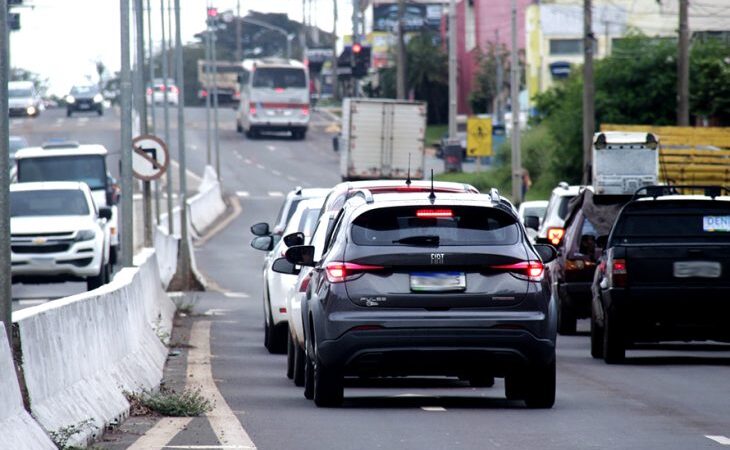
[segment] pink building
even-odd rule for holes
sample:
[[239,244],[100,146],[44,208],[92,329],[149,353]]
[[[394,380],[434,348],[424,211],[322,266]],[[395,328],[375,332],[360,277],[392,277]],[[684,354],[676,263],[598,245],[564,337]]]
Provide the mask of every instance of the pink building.
[[[476,73],[478,68],[475,56],[477,47],[486,49],[486,44],[490,42],[506,44],[507,49],[511,48],[511,0],[458,0],[457,7],[457,18],[458,54],[457,58],[459,99],[458,100],[458,114],[468,114],[472,112],[468,100]],[[518,13],[517,18],[519,49],[525,49],[525,9],[536,0],[517,0]]]

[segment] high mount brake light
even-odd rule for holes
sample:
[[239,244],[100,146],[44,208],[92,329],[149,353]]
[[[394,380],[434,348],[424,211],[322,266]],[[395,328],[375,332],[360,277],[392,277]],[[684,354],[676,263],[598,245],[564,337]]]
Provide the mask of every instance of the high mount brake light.
[[540,281],[543,279],[544,271],[544,266],[542,262],[538,261],[524,261],[512,264],[492,266],[493,269],[504,270],[526,276],[531,281]]
[[329,282],[334,283],[338,283],[346,281],[349,278],[367,272],[379,271],[384,269],[384,266],[367,265],[363,265],[355,263],[345,262],[332,262],[327,264],[325,268],[326,276]]
[[552,245],[559,245],[565,233],[564,228],[558,227],[550,227],[547,231],[547,237]]
[[449,218],[453,217],[453,211],[450,209],[420,209],[416,211],[417,218]]

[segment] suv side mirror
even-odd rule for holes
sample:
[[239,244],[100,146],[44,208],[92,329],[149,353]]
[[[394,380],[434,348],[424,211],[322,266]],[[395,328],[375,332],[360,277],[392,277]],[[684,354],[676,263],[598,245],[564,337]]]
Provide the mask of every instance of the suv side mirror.
[[103,219],[108,220],[106,221],[111,220],[112,216],[112,209],[109,207],[99,207],[98,216]]
[[269,236],[257,236],[252,240],[250,245],[255,249],[263,251],[271,251],[274,246],[274,241],[273,236],[267,235]]
[[314,259],[315,247],[310,245],[293,246],[287,250],[285,256],[286,256],[286,260],[293,264],[305,266],[314,266]]
[[540,221],[539,217],[530,215],[524,217],[524,224],[526,228],[528,228],[532,229],[536,231],[539,229]]
[[608,241],[608,235],[600,235],[596,240],[596,247],[598,247],[602,249],[605,249]]
[[253,225],[250,229],[252,234],[256,236],[266,236],[272,233],[270,233],[270,232],[268,223],[267,223],[261,222],[263,223],[258,223]]
[[557,250],[552,245],[546,244],[537,244],[533,246],[544,264],[551,262],[557,258],[558,254]]
[[306,244],[305,243],[305,235],[301,232],[297,232],[288,235],[283,238],[284,243],[288,247],[292,247]]
[[293,275],[297,275],[300,271],[295,265],[290,262],[285,258],[278,258],[273,262],[272,266],[272,270],[277,273]]

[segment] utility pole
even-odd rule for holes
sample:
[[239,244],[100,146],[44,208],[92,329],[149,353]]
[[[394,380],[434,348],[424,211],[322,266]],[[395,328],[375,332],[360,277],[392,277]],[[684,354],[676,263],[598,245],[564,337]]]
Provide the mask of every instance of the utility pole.
[[[405,0],[398,0],[398,11],[397,34],[397,50],[396,73],[396,79],[397,99],[406,99],[406,63],[404,31]],[[451,38],[451,29],[449,35]]]
[[510,81],[512,121],[511,140],[512,189],[512,198],[514,203],[518,204],[522,202],[522,175],[520,137],[520,113],[519,92],[520,84],[518,50],[517,23],[517,7],[516,0],[512,0],[511,11],[511,64],[510,71],[511,77]]
[[[188,233],[187,204],[186,158],[185,137],[184,95],[181,95],[177,106],[178,118],[178,135],[180,186],[180,195],[181,221],[180,268],[183,275],[183,284],[182,288],[186,290],[191,286],[191,267],[189,239]],[[184,87],[183,47],[181,35],[180,0],[174,0],[175,10],[176,35],[175,62],[179,92],[184,93]]]
[[0,319],[4,325],[8,341],[12,344],[12,289],[10,235],[9,172],[9,124],[8,89],[10,62],[9,57],[8,0],[0,0],[0,112],[2,119],[0,123],[0,227],[2,234],[0,241]]
[[[148,134],[148,127],[144,80],[144,58],[145,54],[144,45],[144,0],[135,0],[134,6],[136,29],[136,54],[135,87],[135,102],[138,113],[139,125],[140,134]],[[144,233],[143,240],[145,247],[152,247],[153,243],[152,220],[152,198],[151,181],[146,180],[142,182],[143,188],[143,229]]]
[[134,207],[133,209],[133,201],[132,148],[132,84],[130,62],[130,21],[129,0],[120,0],[121,56],[120,90],[121,128],[120,144],[121,148],[121,181],[122,195],[121,200],[122,262],[122,267],[133,267],[133,235],[134,231],[133,222]]
[[594,37],[592,29],[592,0],[584,0],[584,36],[583,43],[584,57],[583,76],[584,80],[583,101],[583,173],[582,184],[586,185],[591,183],[592,163],[592,146],[593,136],[595,129],[595,93],[594,80],[593,59]]
[[355,44],[360,44],[359,26],[360,4],[359,0],[352,0],[353,9],[352,18],[352,29],[351,58],[350,62],[351,72],[351,97],[357,97],[359,91],[358,86],[359,82],[354,75],[354,68],[356,63]]
[[689,0],[679,0],[679,35],[678,58],[678,85],[677,126],[689,126],[689,36],[688,13],[688,6]]
[[242,23],[240,19],[241,18],[240,5],[240,0],[237,0],[236,11],[237,11],[236,19],[237,17],[236,24],[236,47],[235,54],[236,62],[241,62],[243,58],[242,53],[242,45],[241,41],[242,37]]
[[[171,146],[170,137],[169,109],[168,96],[168,82],[169,78],[167,49],[165,33],[165,0],[160,0],[161,12],[161,47],[163,87],[164,87],[163,96],[164,139],[169,148]],[[168,234],[173,235],[174,231],[173,196],[173,182],[174,176],[172,170],[167,170],[165,174],[166,178],[166,186],[168,221]],[[183,92],[178,84],[179,93]],[[172,20],[168,15],[168,21]]]
[[[148,27],[149,67],[149,73],[150,89],[154,84],[155,73],[154,54],[154,43],[152,33],[152,15],[151,0],[147,0],[147,15],[148,19],[147,23]],[[154,180],[155,221],[156,225],[160,225],[160,193],[159,180]],[[152,92],[150,98],[151,131],[153,134],[157,132],[156,123],[154,95]]]
[[457,48],[456,17],[456,0],[450,0],[449,11],[448,33],[449,45],[448,49],[449,53],[448,57],[449,65],[448,72],[449,88],[448,133],[450,142],[457,140],[457,126],[456,122],[457,108],[457,97],[458,93],[457,88]]
[[337,27],[338,15],[337,0],[333,0],[333,12],[334,16],[333,29],[333,41],[332,46],[333,50],[332,69],[332,82],[333,98],[335,101],[339,99],[338,86],[338,68],[337,45]]
[[496,103],[495,107],[496,117],[497,124],[504,125],[504,112],[502,96],[502,92],[504,84],[504,77],[503,56],[500,47],[499,29],[495,29],[496,44],[495,48],[496,66],[496,87],[495,91]]
[[211,121],[211,87],[212,83],[211,74],[211,39],[210,20],[208,15],[208,9],[206,9],[206,30],[204,35],[205,39],[205,61],[204,65],[205,73],[205,86],[206,94],[205,98],[206,116],[206,165],[212,165],[212,144]]
[[221,178],[220,169],[220,157],[219,134],[218,105],[219,107],[217,68],[217,57],[216,53],[217,39],[217,22],[214,22],[213,31],[211,38],[211,48],[213,68],[213,120],[214,138],[216,161],[216,166],[215,166],[218,182]]

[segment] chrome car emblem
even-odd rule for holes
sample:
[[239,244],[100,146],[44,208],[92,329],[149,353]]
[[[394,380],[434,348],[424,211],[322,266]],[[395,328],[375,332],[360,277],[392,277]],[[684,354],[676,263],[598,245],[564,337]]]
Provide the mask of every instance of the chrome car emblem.
[[444,263],[444,254],[442,253],[431,253],[430,258],[431,264],[434,265],[443,265]]
[[47,243],[47,238],[43,237],[37,237],[33,239],[32,242],[35,245],[43,245]]

